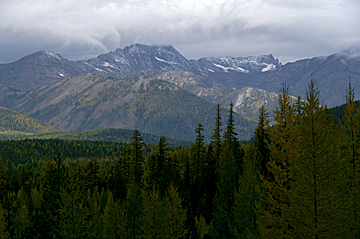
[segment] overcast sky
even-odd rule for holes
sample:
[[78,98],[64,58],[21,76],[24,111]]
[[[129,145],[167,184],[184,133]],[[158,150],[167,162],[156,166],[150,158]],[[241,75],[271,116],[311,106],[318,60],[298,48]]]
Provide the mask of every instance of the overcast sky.
[[188,59],[195,59],[206,56],[242,56],[272,54],[283,63],[299,59],[332,54],[350,47],[360,47],[360,0],[337,1],[333,0],[182,0],[38,0],[0,0],[0,63],[11,62],[37,51],[44,50],[59,54],[70,60],[83,60],[136,43],[172,45]]

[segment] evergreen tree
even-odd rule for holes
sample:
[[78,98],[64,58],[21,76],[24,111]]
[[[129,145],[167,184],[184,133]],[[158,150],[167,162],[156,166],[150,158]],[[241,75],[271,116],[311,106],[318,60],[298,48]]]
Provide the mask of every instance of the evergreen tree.
[[118,211],[118,207],[117,203],[114,202],[113,197],[111,192],[110,190],[108,198],[107,203],[104,210],[104,224],[103,237],[101,238],[118,238],[120,233],[118,231],[119,218]]
[[162,238],[169,238],[169,233],[170,231],[169,226],[167,209],[160,197],[158,192],[155,188],[149,193],[143,191],[143,213],[141,226],[142,230],[142,238],[149,238],[153,239]]
[[32,204],[33,206],[32,213],[29,214],[29,219],[31,223],[29,230],[32,238],[56,238],[56,235],[58,235],[59,222],[58,219],[58,213],[59,206],[58,195],[55,191],[50,188],[47,187],[43,189],[42,195],[34,190],[32,197]]
[[168,146],[169,144],[167,139],[165,136],[161,136],[159,141],[158,148],[158,157],[157,155],[158,160],[157,167],[157,171],[159,172],[158,176],[159,175],[158,179],[160,179],[157,184],[159,187],[159,192],[161,197],[163,197],[168,187],[168,185],[170,178],[169,173],[170,175],[169,168],[169,156],[168,152],[169,148]]
[[181,172],[182,168],[181,167],[181,162],[176,149],[174,152],[170,153],[169,160],[169,166],[168,171],[170,172],[169,175],[170,177],[169,184],[174,184],[172,185],[180,186],[181,180]]
[[25,166],[23,164],[20,168],[19,177],[19,182],[20,188],[24,190],[24,192],[28,195],[30,195],[30,191],[29,178],[27,170]]
[[122,155],[120,159],[121,160],[120,167],[123,171],[123,173],[125,180],[126,186],[130,181],[132,176],[130,175],[132,174],[131,171],[132,167],[131,166],[131,145],[128,145],[126,142],[123,147],[123,150]]
[[135,130],[131,139],[132,151],[132,166],[131,164],[132,172],[132,179],[138,187],[142,188],[141,177],[142,179],[143,171],[144,156],[143,153],[143,139],[139,131]]
[[235,158],[231,149],[223,147],[222,154],[221,164],[219,172],[217,188],[217,192],[214,201],[214,209],[213,214],[212,227],[210,232],[211,238],[226,238],[224,239],[232,238],[232,234],[230,232],[230,226],[232,222],[233,218],[234,193],[237,187],[237,181],[239,174],[236,169]]
[[87,192],[86,205],[89,211],[89,215],[87,223],[88,227],[87,226],[88,233],[88,237],[91,238],[98,238],[102,236],[102,234],[104,226],[104,221],[102,220],[102,216],[100,207],[99,200],[100,197],[98,192],[97,191],[91,192],[90,188]]
[[0,156],[0,203],[4,200],[6,193],[6,181],[7,175],[6,177],[7,169],[4,163],[3,162],[2,158]]
[[59,195],[60,191],[60,187],[62,186],[63,179],[65,172],[63,163],[64,159],[62,158],[61,157],[60,151],[58,151],[58,157],[56,158],[54,158],[55,163],[55,167],[56,173],[55,172],[56,187],[56,191]]
[[15,223],[16,219],[15,219],[19,209],[21,208],[20,202],[16,195],[15,196],[15,192],[8,192],[8,193],[4,202],[3,207],[3,208],[5,212],[5,218],[7,227],[7,231],[9,234],[10,235],[15,235],[16,231],[15,233],[16,224]]
[[333,120],[331,116],[327,114],[324,107],[320,106],[319,97],[319,92],[316,86],[316,81],[312,79],[309,84],[306,96],[306,101],[302,116],[296,126],[295,152],[293,163],[293,170],[291,188],[289,195],[290,207],[288,213],[292,227],[290,232],[294,237],[301,238],[349,238],[349,233],[348,203],[349,199],[347,195],[346,186],[346,164],[338,149],[338,135],[334,128]]
[[235,163],[234,166],[236,167],[235,170],[237,170],[240,175],[242,172],[242,159],[244,155],[244,153],[239,140],[237,139],[237,135],[239,135],[235,132],[235,128],[233,114],[234,114],[233,107],[233,103],[231,102],[230,104],[229,115],[225,132],[224,133],[224,137],[223,146],[224,148],[228,148],[231,152],[233,156],[233,159]]
[[59,225],[60,223],[58,234],[63,237],[68,238],[86,238],[89,232],[87,229],[88,226],[87,223],[89,216],[89,209],[85,205],[84,201],[85,201],[84,195],[75,181],[75,176],[72,175],[67,183],[67,188],[61,188],[61,195],[62,201],[60,205],[59,214]]
[[232,238],[232,235],[230,231],[230,226],[232,222],[233,218],[234,194],[238,185],[238,178],[242,171],[243,150],[236,136],[233,115],[233,103],[230,104],[229,116],[223,142],[220,165],[218,176],[217,192],[214,201],[214,208],[212,226],[210,233],[214,238]]
[[291,164],[295,154],[295,147],[294,143],[295,137],[294,130],[295,116],[294,109],[288,87],[284,83],[282,90],[279,95],[278,105],[274,113],[274,124],[268,130],[272,142],[266,142],[270,151],[270,160],[268,164],[269,173],[275,177],[273,179],[262,177],[262,186],[264,189],[262,193],[263,202],[259,204],[257,210],[259,220],[259,229],[263,238],[286,238],[293,227],[290,224],[287,212],[289,209],[289,194],[292,175]]
[[126,210],[126,201],[122,202],[124,203],[119,203],[118,206],[118,215],[119,219],[118,228],[119,238],[131,238],[129,234],[130,233],[129,226],[128,222],[129,222],[128,218],[128,214]]
[[256,203],[259,199],[259,195],[258,190],[260,186],[261,182],[259,178],[259,166],[257,163],[257,153],[254,145],[249,145],[247,148],[244,159],[244,173],[239,177],[239,181],[237,190],[234,197],[234,215],[233,219],[230,223],[230,227],[232,234],[234,238],[259,238],[257,223],[256,207]]
[[90,159],[86,162],[85,167],[85,188],[83,189],[88,190],[89,188],[92,192],[93,191],[97,188],[98,184],[98,180],[99,166],[97,160],[90,160]]
[[255,130],[255,138],[254,145],[256,146],[257,150],[257,161],[259,162],[261,170],[262,175],[266,178],[270,177],[267,167],[267,163],[269,162],[270,156],[269,149],[267,143],[271,142],[270,141],[270,137],[269,134],[267,130],[269,123],[268,114],[264,106],[263,106],[259,108],[259,119],[257,128]]
[[193,215],[199,217],[202,213],[202,207],[201,203],[204,195],[204,181],[203,183],[204,177],[205,160],[204,137],[202,131],[204,130],[203,126],[200,122],[195,130],[196,136],[195,142],[192,146],[191,159],[191,166],[190,170],[191,175],[190,196],[192,208],[192,212],[195,214]]
[[[141,216],[143,208],[142,207],[142,199],[140,191],[140,188],[133,181],[133,183],[129,185],[128,190],[127,197],[125,201],[124,210],[126,221],[123,225],[126,225],[126,232],[122,233],[127,235],[127,237],[125,238],[135,239],[140,237],[141,233]],[[124,218],[124,216],[121,217]]]
[[207,164],[205,168],[204,181],[206,182],[204,186],[205,194],[205,208],[204,217],[207,223],[211,223],[210,222],[212,218],[213,208],[213,201],[216,194],[216,186],[218,182],[217,174],[219,170],[221,151],[222,138],[221,134],[222,128],[222,120],[220,112],[220,105],[218,102],[216,111],[215,124],[211,137],[211,141],[207,151],[208,155],[207,156]]
[[187,233],[186,226],[186,209],[183,209],[182,204],[182,200],[179,195],[176,189],[173,185],[170,185],[166,199],[167,207],[168,218],[169,228],[169,233],[168,238],[171,239],[179,239],[186,238]]
[[22,205],[18,211],[17,212],[15,217],[13,221],[14,230],[13,233],[12,238],[20,238],[18,239],[24,238],[26,230],[28,226],[28,210],[26,206],[27,205]]
[[222,124],[222,120],[220,112],[220,105],[218,102],[217,107],[215,121],[215,125],[210,138],[212,139],[211,142],[212,147],[213,149],[213,153],[215,161],[216,169],[218,169],[220,161],[221,149],[222,137],[221,139]]
[[1,202],[0,204],[0,238],[6,239],[10,237],[9,236],[6,225],[5,212],[5,211],[2,207]]
[[341,141],[343,146],[341,147],[345,150],[344,154],[349,165],[348,169],[349,181],[349,187],[350,197],[352,212],[351,230],[354,238],[356,237],[360,237],[360,202],[360,189],[359,191],[360,183],[360,148],[359,144],[360,138],[360,111],[355,107],[354,98],[354,90],[349,81],[349,86],[347,95],[342,128],[343,140]]
[[162,197],[164,196],[171,178],[171,172],[169,172],[170,165],[169,164],[169,155],[167,151],[169,150],[167,139],[165,136],[161,136],[158,146],[158,153],[156,154],[151,154],[149,160],[149,167],[150,187],[153,188],[154,186],[159,189],[160,196]]
[[110,164],[109,170],[108,171],[107,184],[110,191],[114,192],[116,190],[117,186],[117,170],[115,165],[114,164]]
[[197,183],[201,188],[202,184],[202,180],[204,164],[204,137],[202,133],[204,129],[202,124],[200,123],[199,123],[195,130],[196,135],[195,144],[193,145],[192,152],[192,164],[193,170],[192,168],[193,174],[193,181]]

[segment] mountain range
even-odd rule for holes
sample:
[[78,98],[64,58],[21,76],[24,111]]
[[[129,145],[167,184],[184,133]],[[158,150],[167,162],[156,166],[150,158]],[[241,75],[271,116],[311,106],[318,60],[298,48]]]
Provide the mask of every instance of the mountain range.
[[283,83],[287,84],[294,96],[305,96],[306,88],[311,76],[317,79],[321,93],[323,102],[331,107],[344,103],[345,89],[350,78],[356,89],[360,87],[360,50],[345,51],[328,56],[316,57],[309,59],[304,59],[282,65],[273,55],[241,57],[206,57],[195,60],[188,60],[172,46],[165,46],[134,44],[133,45],[104,54],[92,59],[80,61],[69,61],[58,54],[42,51],[26,56],[15,62],[6,64],[0,64],[0,83],[2,95],[10,90],[17,91],[24,91],[55,83],[68,78],[91,73],[95,73],[115,75],[121,73],[137,72],[149,69],[164,71],[184,71],[191,72],[204,78],[208,87],[221,87],[234,88],[238,90],[247,87],[257,88],[272,92],[278,92]]
[[[350,78],[352,84],[357,90],[360,86],[360,50],[345,51],[327,56],[299,60],[282,65],[272,54],[259,56],[237,57],[206,57],[195,60],[187,59],[171,46],[164,46],[135,44],[130,46],[107,53],[91,59],[80,61],[69,61],[58,54],[42,51],[26,56],[15,62],[0,65],[0,105],[17,111],[64,130],[87,130],[107,128],[123,128],[132,129],[137,128],[146,132],[187,140],[192,140],[194,128],[200,122],[206,125],[207,135],[211,130],[211,122],[214,116],[215,102],[227,108],[230,102],[234,102],[234,110],[240,114],[236,116],[239,123],[238,130],[242,139],[248,139],[253,132],[259,106],[265,105],[270,114],[276,106],[278,93],[284,82],[290,89],[292,95],[304,97],[310,77],[316,78],[320,90],[322,103],[331,107],[345,103],[345,92]],[[174,133],[169,133],[172,127]],[[186,127],[185,131],[179,128]]]

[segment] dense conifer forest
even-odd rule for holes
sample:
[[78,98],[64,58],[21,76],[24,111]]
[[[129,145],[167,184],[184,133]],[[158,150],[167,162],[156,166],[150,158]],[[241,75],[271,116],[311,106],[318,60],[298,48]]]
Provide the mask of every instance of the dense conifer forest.
[[166,137],[162,136],[157,144],[144,144],[142,134],[135,129],[130,143],[99,142],[39,139],[0,142],[0,238],[200,238],[360,238],[359,178],[360,134],[360,112],[355,109],[353,89],[349,83],[347,101],[341,121],[334,121],[334,115],[321,105],[315,79],[310,81],[305,99],[294,103],[285,84],[280,93],[277,107],[274,113],[274,123],[270,125],[267,111],[263,106],[259,110],[259,118],[253,142],[246,145],[239,141],[235,132],[232,103],[226,115],[227,121],[223,123],[219,104],[214,115],[214,125],[208,145],[204,136],[204,127],[200,122],[194,131],[195,141],[191,146],[170,146]]

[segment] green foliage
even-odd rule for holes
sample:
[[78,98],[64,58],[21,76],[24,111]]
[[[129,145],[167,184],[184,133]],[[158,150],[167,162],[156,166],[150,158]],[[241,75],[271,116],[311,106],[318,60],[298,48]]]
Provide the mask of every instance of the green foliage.
[[274,179],[262,177],[262,186],[264,190],[262,193],[263,200],[262,204],[259,204],[258,212],[259,222],[259,229],[263,238],[286,238],[288,231],[291,226],[289,224],[289,219],[286,215],[289,207],[289,198],[290,184],[292,176],[291,165],[293,159],[296,153],[294,142],[296,136],[294,133],[295,114],[288,87],[284,84],[279,96],[279,102],[275,112],[274,113],[274,125],[268,128],[268,131],[271,138],[271,142],[266,142],[270,151],[270,160],[267,166],[271,175],[274,175]]
[[53,133],[62,132],[62,130],[56,128],[24,115],[3,107],[0,107],[0,119],[1,117],[0,126],[0,140],[8,139],[12,139],[24,137],[30,137],[39,134]]
[[360,184],[360,165],[359,167],[360,159],[360,149],[359,145],[360,137],[360,112],[358,106],[354,100],[354,90],[349,82],[348,94],[346,98],[347,102],[345,106],[343,119],[340,125],[342,136],[341,147],[343,151],[343,155],[345,156],[345,164],[348,164],[348,171],[349,189],[352,219],[350,223],[351,223],[350,230],[352,234],[351,236],[355,238],[360,236],[359,228],[360,222],[359,216],[360,210],[359,199],[360,201],[360,192],[359,188]]
[[6,190],[5,192],[6,186],[6,177],[7,169],[1,157],[0,158],[0,203],[2,202],[6,194]]
[[75,177],[71,176],[68,181],[66,188],[62,188],[61,193],[61,201],[59,211],[59,230],[58,234],[66,238],[85,238],[89,232],[86,230],[89,213],[89,208],[86,207],[84,201],[85,201],[85,197],[83,193],[78,186],[75,181]]
[[0,202],[0,238],[1,238],[5,239],[9,237],[6,225],[5,214],[5,212]]
[[217,194],[214,199],[214,208],[212,226],[210,233],[214,238],[232,238],[230,228],[233,218],[233,208],[235,200],[234,197],[235,192],[238,186],[238,178],[242,171],[243,150],[236,136],[236,132],[234,131],[233,110],[233,104],[230,104],[229,117],[224,135],[221,157],[218,174]]
[[148,193],[144,191],[142,195],[143,201],[143,215],[141,220],[142,238],[148,239],[156,239],[169,238],[170,228],[168,217],[168,210],[167,206],[164,201],[160,197],[159,193],[155,188]]
[[254,144],[257,148],[257,162],[259,162],[261,169],[261,173],[266,179],[270,176],[268,171],[267,164],[268,163],[270,159],[270,155],[269,148],[267,144],[268,143],[270,143],[270,137],[268,132],[267,129],[269,125],[268,114],[264,106],[262,106],[259,110],[259,117],[258,126],[255,130],[255,139]]
[[257,159],[256,150],[254,145],[250,145],[246,151],[246,155],[244,158],[244,173],[239,178],[238,187],[235,193],[234,198],[234,206],[233,210],[234,212],[233,221],[230,222],[230,229],[232,233],[234,238],[248,238],[249,236],[257,238],[260,236],[258,230],[256,208],[256,204],[259,200],[259,194],[258,190],[261,185],[261,181],[259,177],[259,167]]
[[161,197],[164,196],[169,184],[169,180],[172,178],[169,175],[169,169],[171,168],[169,150],[167,139],[165,136],[162,136],[158,144],[158,150],[157,154],[150,155],[148,163],[149,169],[149,186],[151,190],[154,187],[158,189]]
[[[89,141],[87,140],[96,141],[105,141],[116,142],[129,143],[131,142],[131,138],[133,134],[133,130],[125,129],[101,129],[97,130],[80,131],[70,132],[65,132],[48,134],[42,135],[38,135],[30,138],[49,139],[56,139],[76,140]],[[145,143],[150,144],[155,144],[159,141],[161,137],[156,135],[147,133],[143,133],[143,138]],[[191,145],[191,141],[180,140],[173,138],[168,138],[169,145]]]
[[182,200],[179,195],[176,188],[172,185],[170,185],[166,199],[167,205],[165,205],[167,210],[169,227],[169,233],[168,238],[174,239],[178,239],[185,238],[187,234],[186,223],[185,225],[186,219],[186,209],[183,208],[182,204]]
[[104,224],[103,237],[101,238],[116,238],[120,235],[118,227],[119,221],[119,217],[118,213],[119,209],[118,208],[118,204],[114,202],[113,196],[111,192],[110,190],[108,198],[107,203],[104,209]]
[[126,200],[125,199],[124,206],[124,210],[123,217],[126,221],[123,221],[123,234],[125,234],[127,239],[128,238],[139,238],[142,233],[141,228],[141,217],[143,210],[142,196],[140,192],[140,188],[133,182],[129,187]]
[[143,139],[140,132],[137,130],[135,130],[133,135],[131,144],[132,148],[131,169],[131,173],[132,173],[130,178],[132,182],[134,182],[137,186],[141,188],[143,186],[141,180],[143,173],[144,156],[143,153]]
[[[220,106],[215,110],[215,124],[210,144],[206,144],[205,126],[198,124],[193,135],[196,139],[192,146],[169,146],[166,136],[161,137],[153,144],[144,144],[140,131],[134,131],[131,138],[131,144],[110,142],[32,139],[13,141],[0,141],[0,156],[5,160],[0,162],[0,177],[2,184],[3,199],[0,203],[0,236],[21,238],[206,238],[208,233],[214,238],[354,238],[358,236],[358,212],[359,184],[358,155],[359,126],[357,109],[352,104],[354,96],[350,87],[346,109],[342,123],[336,126],[327,110],[319,105],[318,91],[311,82],[307,99],[294,104],[286,86],[280,94],[279,106],[274,115],[275,123],[269,126],[265,109],[260,109],[258,126],[255,131],[256,139],[244,147],[237,138],[235,114],[231,104],[225,132],[222,138]],[[147,100],[131,106],[145,115]],[[144,83],[139,93],[146,95],[149,86]],[[91,107],[94,97],[85,101],[83,107]]]

